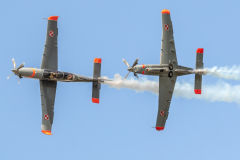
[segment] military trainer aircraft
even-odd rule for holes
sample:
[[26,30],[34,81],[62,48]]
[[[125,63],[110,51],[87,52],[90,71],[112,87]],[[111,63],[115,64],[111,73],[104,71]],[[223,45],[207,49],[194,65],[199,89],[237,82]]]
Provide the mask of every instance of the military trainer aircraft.
[[124,58],[123,60],[128,67],[128,73],[125,78],[126,79],[129,73],[133,72],[136,77],[138,78],[137,74],[152,75],[159,76],[159,92],[158,111],[156,125],[155,129],[159,131],[164,129],[167,118],[169,113],[169,109],[173,92],[177,77],[178,76],[186,75],[191,74],[195,74],[195,94],[201,94],[202,75],[204,74],[203,65],[203,48],[198,48],[196,52],[196,69],[194,69],[178,65],[175,47],[175,43],[173,35],[173,28],[169,10],[164,9],[161,13],[162,13],[162,34],[161,55],[160,64],[153,65],[149,64],[138,65],[138,57],[135,61],[131,67]]
[[93,78],[83,76],[67,72],[58,71],[58,47],[57,38],[58,34],[57,21],[59,16],[52,16],[48,18],[47,32],[44,50],[40,69],[36,68],[24,68],[24,63],[17,68],[16,69],[16,64],[14,59],[12,59],[14,69],[12,69],[13,74],[6,78],[8,79],[14,74],[16,75],[19,83],[19,78],[28,78],[39,79],[40,81],[41,102],[42,108],[42,121],[41,130],[44,134],[51,135],[51,131],[53,122],[54,112],[54,106],[56,90],[57,85],[57,81],[64,82],[93,82],[92,89],[92,103],[99,103],[99,95],[102,81],[103,82],[108,79],[103,79],[99,78],[101,71],[101,58],[95,58],[94,61]]

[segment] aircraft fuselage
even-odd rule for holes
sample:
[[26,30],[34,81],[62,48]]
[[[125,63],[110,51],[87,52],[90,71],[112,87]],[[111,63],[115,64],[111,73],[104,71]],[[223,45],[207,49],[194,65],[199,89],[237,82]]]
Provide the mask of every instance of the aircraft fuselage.
[[19,75],[20,78],[24,77],[25,78],[32,78],[42,80],[54,81],[71,82],[93,82],[93,78],[89,77],[87,77],[71,73],[67,72],[51,70],[46,69],[30,68],[22,68],[18,70],[16,69],[11,70],[16,74]]
[[202,74],[202,72],[198,70],[195,70],[191,68],[185,67],[178,65],[164,64],[160,65],[148,64],[145,64],[141,65],[137,65],[132,68],[134,69],[130,71],[134,72],[133,71],[138,74],[151,75],[160,76],[158,75],[171,77],[175,74],[177,76],[185,75],[189,74],[193,74],[197,73]]

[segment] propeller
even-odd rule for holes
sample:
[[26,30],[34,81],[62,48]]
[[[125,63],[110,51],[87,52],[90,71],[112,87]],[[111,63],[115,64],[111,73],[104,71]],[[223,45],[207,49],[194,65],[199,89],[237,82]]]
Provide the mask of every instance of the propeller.
[[126,60],[124,59],[122,59],[124,63],[128,66],[129,69],[130,67],[130,66]]
[[129,71],[127,75],[126,75],[124,79],[126,79],[131,71],[132,72],[134,73],[134,77],[135,75],[139,80],[139,78],[133,68],[135,66],[139,63],[137,63],[139,59],[138,57],[130,68],[130,66],[126,60],[124,59],[122,59],[125,64],[127,65],[128,69],[127,70]]
[[14,73],[11,74],[11,75],[6,78],[9,79]]
[[[20,77],[21,79],[21,75],[19,73],[19,69],[23,68],[25,64],[26,63],[22,63],[18,68],[16,68],[16,64],[14,58],[12,60],[14,68],[13,70],[12,68],[12,72],[14,72],[9,76],[6,78],[8,79],[14,74],[18,76],[17,78],[18,82],[18,85],[20,83],[19,80]],[[19,77],[19,78],[18,79],[18,77]]]
[[12,60],[14,68],[15,70],[16,68],[16,64],[14,58]]
[[16,69],[18,70],[22,68],[23,66],[24,68],[25,63],[23,63]]
[[126,75],[124,79],[126,79],[128,76],[130,72],[130,70],[127,75]]

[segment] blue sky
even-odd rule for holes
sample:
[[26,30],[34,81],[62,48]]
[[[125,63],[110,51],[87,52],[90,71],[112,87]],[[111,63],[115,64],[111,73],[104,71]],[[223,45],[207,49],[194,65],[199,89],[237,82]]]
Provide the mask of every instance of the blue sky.
[[[239,1],[214,1],[210,0],[194,1],[189,0],[175,1],[171,0],[163,1],[122,0],[114,1],[109,0],[101,1],[48,1],[44,0],[36,2],[24,0],[20,1],[1,1],[0,10],[0,37],[1,41],[0,50],[1,79],[0,144],[0,159],[38,159],[102,159],[106,160],[141,159],[162,159],[171,160],[192,159],[197,160],[220,159],[237,159],[240,155],[240,109],[238,103],[210,102],[201,100],[173,97],[165,130],[159,133],[151,126],[155,127],[158,103],[158,97],[154,94],[149,92],[137,93],[133,90],[110,88],[106,85],[102,85],[100,104],[92,104],[91,99],[92,83],[58,83],[55,105],[55,114],[52,132],[54,136],[47,136],[41,133],[41,110],[39,81],[30,79],[21,79],[19,86],[15,75],[7,81],[7,76],[11,74],[12,64],[11,59],[15,58],[18,67],[24,61],[26,67],[40,67],[45,40],[47,23],[43,18],[55,15],[59,15],[58,24],[59,33],[58,38],[59,70],[75,73],[87,76],[92,76],[94,57],[102,58],[102,74],[111,78],[117,73],[123,76],[127,74],[127,68],[121,58],[125,58],[131,65],[138,56],[140,64],[160,64],[161,32],[161,10],[166,8],[170,10],[173,23],[174,35],[178,61],[182,65],[195,68],[196,48],[204,47],[204,67],[239,65],[240,23]],[[216,84],[220,79],[207,76],[203,76],[203,84]],[[194,84],[194,75],[189,75],[177,78],[180,82],[185,81]],[[236,86],[239,81],[229,80],[220,80]],[[155,81],[157,77],[146,77]]]

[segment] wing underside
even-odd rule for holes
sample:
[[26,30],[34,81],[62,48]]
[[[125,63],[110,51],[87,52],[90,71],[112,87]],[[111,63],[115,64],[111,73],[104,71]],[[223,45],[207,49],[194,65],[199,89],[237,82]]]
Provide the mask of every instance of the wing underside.
[[55,81],[46,81],[40,80],[40,85],[41,97],[42,115],[42,123],[41,128],[42,132],[46,134],[51,135],[51,131],[53,122],[54,114],[54,105],[56,92],[57,82]]
[[58,70],[58,56],[57,39],[58,33],[57,22],[58,16],[51,16],[53,17],[49,17],[48,20],[47,30],[46,39],[44,47],[43,55],[40,69],[45,69]]
[[175,84],[176,82],[177,76],[174,76],[170,78],[168,77],[159,76],[159,95],[158,108],[158,112],[156,125],[156,129],[159,130],[163,130],[165,126],[166,121],[168,117],[170,104],[171,102],[172,96],[174,89]]
[[175,67],[177,64],[177,58],[176,54],[175,45],[173,34],[173,28],[171,19],[170,14],[171,13],[167,10],[163,10],[162,13],[162,35],[161,52],[161,57],[160,64],[168,64],[170,63],[174,65]]
[[[56,92],[57,82],[55,81],[46,81],[40,80],[41,103],[42,109],[42,122],[41,129],[44,134],[51,135],[51,131],[53,122],[54,112],[54,105]],[[48,20],[47,31],[42,60],[40,69],[45,69],[58,70],[58,52],[57,41],[58,31],[57,24],[58,16],[52,16],[48,18]]]

